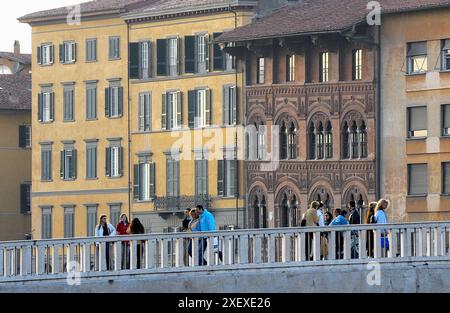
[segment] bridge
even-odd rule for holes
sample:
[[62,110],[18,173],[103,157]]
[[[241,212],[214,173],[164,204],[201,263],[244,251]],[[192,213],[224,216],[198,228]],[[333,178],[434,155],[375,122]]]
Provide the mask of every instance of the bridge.
[[[151,234],[127,236],[0,242],[0,292],[161,292],[367,292],[450,292],[450,261],[449,248],[450,222],[428,222],[399,224],[261,229],[194,233]],[[207,242],[204,254],[207,264],[199,266],[199,245],[203,239]],[[189,257],[189,243],[193,252]],[[385,237],[390,241],[388,250]]]

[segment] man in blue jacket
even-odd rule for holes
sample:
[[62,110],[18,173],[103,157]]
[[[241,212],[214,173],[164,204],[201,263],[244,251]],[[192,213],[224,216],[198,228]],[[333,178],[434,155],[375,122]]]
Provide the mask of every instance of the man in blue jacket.
[[[197,205],[196,208],[199,215],[200,216],[199,231],[204,232],[212,231],[216,231],[216,228],[214,216],[208,210],[204,209],[202,205]],[[207,238],[203,238],[199,240],[199,265],[207,265],[207,261],[204,258],[204,252],[206,251],[207,243]]]

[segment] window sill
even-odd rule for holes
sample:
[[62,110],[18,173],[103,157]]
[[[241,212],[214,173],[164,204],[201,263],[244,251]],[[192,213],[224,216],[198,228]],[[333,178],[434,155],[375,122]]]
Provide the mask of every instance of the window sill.
[[450,135],[442,135],[441,134],[440,139],[450,139]]
[[42,67],[49,67],[54,65],[54,63],[51,63],[47,64],[38,64]]
[[441,193],[440,196],[443,197],[450,197],[450,194],[445,194]]
[[427,71],[423,72],[413,73],[406,73],[405,76],[407,77],[418,76],[422,76],[427,74],[429,72]]
[[53,180],[52,179],[48,180],[42,180],[42,178],[40,182],[45,183],[53,182]]
[[123,118],[123,115],[119,115],[121,116],[112,116],[106,117],[109,119],[119,119]]
[[77,121],[74,120],[63,120],[63,123],[73,123]]
[[86,60],[85,63],[94,63],[98,62],[98,60]]
[[121,176],[107,176],[108,179],[114,179],[112,180],[116,179],[120,179],[124,177],[123,175]]
[[89,181],[94,181],[100,179],[98,177],[92,178],[86,178],[88,177],[84,178]]
[[30,150],[33,148],[31,146],[27,147],[29,146],[25,147],[18,147],[24,150]]
[[76,181],[76,178],[73,178],[69,179],[62,179],[62,181],[71,182]]
[[135,203],[139,204],[152,203],[154,202],[153,198],[152,198],[148,200],[135,200]]
[[87,119],[84,121],[90,122],[94,121],[98,121],[98,118],[93,118],[91,119]]
[[112,61],[118,61],[122,59],[119,57],[113,57],[115,58],[110,58],[107,60]]
[[53,121],[39,121],[40,124],[52,124],[55,122]]
[[410,137],[406,138],[406,141],[423,141],[427,139],[429,137]]
[[427,194],[422,194],[418,195],[406,195],[406,198],[425,198],[429,195]]
[[71,65],[76,64],[76,61],[72,61],[68,62],[61,62],[62,65]]

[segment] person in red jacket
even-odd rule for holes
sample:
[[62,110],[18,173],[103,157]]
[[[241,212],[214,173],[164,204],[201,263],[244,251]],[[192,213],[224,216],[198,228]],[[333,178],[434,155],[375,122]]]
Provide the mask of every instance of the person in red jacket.
[[[130,224],[128,220],[128,218],[126,214],[122,214],[120,218],[120,222],[117,224],[116,231],[119,235],[129,235],[130,233]],[[130,248],[129,241],[123,241],[122,244],[122,269],[129,269],[130,261],[129,262],[130,252]]]

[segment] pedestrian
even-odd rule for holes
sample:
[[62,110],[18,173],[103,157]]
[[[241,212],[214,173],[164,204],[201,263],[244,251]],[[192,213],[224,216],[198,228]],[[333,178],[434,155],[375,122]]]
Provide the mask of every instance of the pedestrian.
[[[145,229],[144,227],[138,218],[134,218],[132,221],[130,228],[130,233],[134,235],[138,235],[143,234],[145,233]],[[136,256],[137,260],[136,268],[139,269],[141,268],[141,256],[143,255],[142,251],[144,244],[142,241],[138,241],[137,246]]]
[[320,201],[319,204],[319,206],[317,210],[317,214],[319,218],[318,225],[322,227],[325,226],[324,221],[324,210],[323,212],[324,205],[322,201]]
[[[349,224],[352,225],[356,225],[361,223],[360,217],[355,201],[351,200],[349,203],[350,213],[349,220]],[[358,258],[359,254],[359,239],[358,241],[359,236],[357,231],[351,231],[351,258],[354,259]]]
[[[314,201],[310,204],[310,208],[306,211],[305,216],[305,226],[308,227],[315,227],[319,225],[319,217],[317,211],[320,205],[319,201]],[[308,260],[312,260],[313,258],[312,252],[313,233],[309,232],[305,234],[305,247],[306,259]]]
[[189,230],[189,224],[191,220],[190,212],[191,210],[192,209],[189,208],[185,209],[184,214],[185,215],[183,220],[182,223],[182,232],[185,232]]
[[[336,208],[334,211],[334,215],[335,217],[330,224],[330,226],[334,226],[343,225],[343,226],[348,225],[348,222],[345,217],[347,211]],[[343,234],[342,232],[336,231],[335,233],[336,255],[336,259],[342,259],[343,257],[343,243],[344,239]]]
[[[328,238],[328,232],[321,232],[321,254],[323,259],[328,259],[328,243],[329,245]],[[327,211],[324,214],[324,226],[329,226],[333,218],[331,212]]]
[[[375,220],[376,224],[386,224],[388,223],[387,218],[385,211],[388,207],[389,206],[389,202],[388,201],[384,199],[380,199],[377,204],[375,208]],[[386,229],[382,229],[381,232],[381,247],[383,254],[382,256],[387,256],[387,251],[389,251],[389,244],[388,233]]]
[[[368,257],[374,257],[374,252],[373,254],[374,248],[374,231],[372,230],[367,230],[366,240],[366,247],[368,255]],[[369,208],[366,215],[365,222],[367,224],[375,224],[375,210],[377,203],[378,202],[372,202],[369,204]]]
[[[119,236],[128,235],[129,235],[130,231],[130,222],[129,224],[128,218],[126,214],[122,214],[120,218],[120,222],[117,225],[116,230]],[[130,251],[130,245],[129,241],[122,241],[122,269],[129,269],[130,267],[129,263]]]
[[[95,230],[95,237],[99,237],[116,236],[117,234],[116,230],[115,230],[114,226],[107,222],[107,216],[105,215],[101,215],[99,223],[96,227]],[[110,242],[106,242],[105,249],[106,262],[106,266],[107,270],[110,270],[110,247],[111,243]]]
[[332,214],[331,212],[327,211],[324,214],[324,224],[325,226],[329,226],[333,219]]
[[[200,219],[199,227],[201,232],[217,231],[216,230],[216,228],[214,216],[206,209],[201,205],[197,205],[196,208],[197,211]],[[207,265],[207,261],[204,258],[204,252],[206,251],[207,245],[207,238],[200,238],[199,241],[199,265]]]
[[[199,226],[200,220],[195,207],[190,211],[190,219],[191,217],[188,227],[188,232],[200,231],[199,230]],[[191,258],[192,256],[192,239],[189,239],[188,250],[188,254]]]

